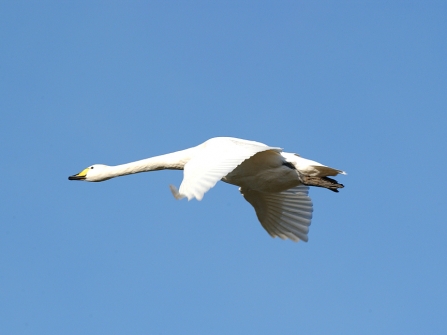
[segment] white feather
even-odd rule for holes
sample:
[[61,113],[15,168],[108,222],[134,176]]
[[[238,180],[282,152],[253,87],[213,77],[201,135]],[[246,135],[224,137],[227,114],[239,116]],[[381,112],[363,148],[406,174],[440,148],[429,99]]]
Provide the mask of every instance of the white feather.
[[282,149],[267,146],[259,142],[234,140],[230,138],[214,138],[199,146],[196,155],[184,166],[184,177],[179,190],[179,196],[188,198],[188,200],[194,198],[201,200],[204,194],[220,180],[232,171],[244,161],[248,159],[257,153],[268,150],[275,150],[279,152]]
[[289,238],[294,241],[302,240],[308,242],[308,233],[311,222],[313,207],[312,200],[307,196],[309,187],[305,186],[299,186],[283,192],[277,193],[265,193],[247,189],[241,188],[240,191],[244,197],[254,208],[259,220],[268,233],[273,237],[277,236],[283,239]]
[[302,176],[321,177],[345,174],[345,172],[325,166],[317,162],[306,159],[292,153],[283,153],[281,148],[268,146],[262,143],[229,137],[218,137],[209,140],[195,147],[167,154],[116,166],[110,166],[99,164],[90,166],[76,175],[70,176],[69,180],[103,181],[116,177],[143,172],[167,169],[184,170],[184,177],[179,189],[171,185],[170,189],[176,199],[184,198],[201,200],[206,192],[220,180],[239,186],[241,192],[247,201],[252,204],[262,225],[271,236],[296,241],[300,240],[307,241],[309,228],[311,222],[313,207],[312,202],[308,195],[309,188],[302,185],[303,181]]

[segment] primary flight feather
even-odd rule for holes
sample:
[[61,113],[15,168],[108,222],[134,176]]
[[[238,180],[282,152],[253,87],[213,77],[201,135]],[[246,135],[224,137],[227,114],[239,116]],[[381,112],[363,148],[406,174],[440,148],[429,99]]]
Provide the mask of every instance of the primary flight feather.
[[171,191],[176,199],[184,198],[201,200],[206,192],[220,180],[238,186],[241,193],[244,197],[254,208],[257,216],[262,225],[271,236],[296,241],[300,240],[307,241],[313,208],[312,202],[308,195],[309,186],[318,186],[337,192],[343,185],[328,177],[347,173],[301,157],[297,154],[282,152],[281,148],[268,146],[262,143],[229,137],[217,137],[209,140],[195,147],[176,152],[116,166],[97,164],[90,166],[79,173],[68,178],[70,180],[80,180],[98,182],[125,175],[143,172],[167,169],[184,170],[184,178],[178,190],[175,186],[170,185]]

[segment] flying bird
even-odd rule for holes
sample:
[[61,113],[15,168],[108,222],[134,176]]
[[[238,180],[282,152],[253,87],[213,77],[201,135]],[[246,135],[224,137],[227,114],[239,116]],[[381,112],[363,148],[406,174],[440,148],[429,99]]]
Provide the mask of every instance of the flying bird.
[[109,166],[101,164],[91,165],[77,174],[68,177],[69,180],[78,180],[98,182],[121,176],[143,172],[162,170],[184,170],[184,177],[179,189],[170,184],[170,189],[176,199],[184,198],[201,200],[206,192],[220,180],[238,186],[241,194],[254,208],[257,216],[264,229],[274,238],[308,241],[308,233],[313,211],[313,204],[308,194],[309,186],[323,187],[335,192],[344,186],[328,176],[335,176],[344,172],[301,157],[297,154],[284,152],[278,147],[271,147],[259,142],[229,137],[216,137],[192,148],[116,166]]

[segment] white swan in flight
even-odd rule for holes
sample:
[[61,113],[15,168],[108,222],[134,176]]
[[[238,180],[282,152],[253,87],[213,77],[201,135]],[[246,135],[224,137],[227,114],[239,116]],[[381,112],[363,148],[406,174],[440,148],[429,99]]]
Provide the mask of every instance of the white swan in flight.
[[244,197],[254,208],[260,223],[271,236],[286,239],[308,241],[308,232],[311,221],[313,208],[312,202],[308,195],[309,186],[315,186],[327,188],[335,192],[344,186],[329,177],[347,173],[301,157],[297,154],[282,152],[281,148],[268,146],[262,143],[229,137],[217,137],[209,140],[195,147],[180,151],[116,166],[97,164],[90,166],[79,173],[68,178],[70,180],[82,180],[94,182],[104,181],[116,177],[130,174],[167,169],[184,170],[184,177],[179,189],[170,184],[171,191],[176,199],[184,198],[201,200],[206,192],[220,180],[238,186],[241,193]]

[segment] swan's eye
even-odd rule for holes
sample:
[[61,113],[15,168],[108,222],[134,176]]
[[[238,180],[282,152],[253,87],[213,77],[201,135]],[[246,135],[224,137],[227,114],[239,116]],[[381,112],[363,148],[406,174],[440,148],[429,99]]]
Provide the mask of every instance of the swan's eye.
[[93,165],[91,168],[92,169],[94,169]]

